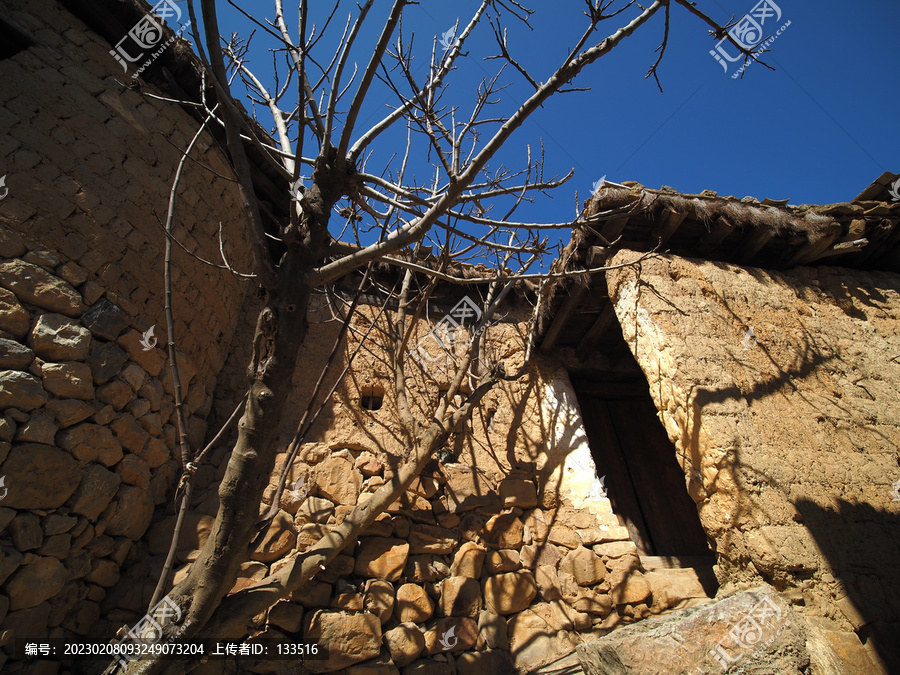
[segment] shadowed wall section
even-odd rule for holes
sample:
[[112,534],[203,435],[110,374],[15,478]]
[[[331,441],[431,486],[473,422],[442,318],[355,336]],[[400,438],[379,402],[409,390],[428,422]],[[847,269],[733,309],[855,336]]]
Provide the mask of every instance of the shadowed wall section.
[[[717,543],[719,581],[727,585],[762,578],[784,592],[810,616],[829,617],[833,628],[857,633],[873,656],[892,673],[897,661],[883,636],[896,635],[900,619],[900,586],[894,573],[898,557],[897,502],[893,500],[892,485],[898,478],[898,447],[900,443],[900,341],[896,329],[900,308],[900,275],[823,267],[779,273],[661,255],[638,266],[608,273],[609,290],[626,340],[647,377],[660,418],[675,445],[691,496],[696,501],[704,529]],[[627,251],[611,261],[630,258]]]

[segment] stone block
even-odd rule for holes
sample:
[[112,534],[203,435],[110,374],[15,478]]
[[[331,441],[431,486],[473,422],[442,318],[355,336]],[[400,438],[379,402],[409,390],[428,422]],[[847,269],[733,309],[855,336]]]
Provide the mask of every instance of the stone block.
[[402,624],[384,633],[383,640],[396,666],[401,668],[408,665],[417,659],[425,648],[425,638],[423,632],[412,622]]
[[623,627],[598,640],[577,646],[577,654],[586,675],[602,675],[639,672],[721,672],[726,669],[742,667],[753,674],[803,672],[809,665],[805,634],[797,617],[772,589],[764,587],[743,592],[699,607],[680,610]]
[[482,534],[482,539],[487,546],[494,549],[518,549],[523,546],[524,526],[521,520],[513,513],[494,515],[487,521]]
[[29,348],[14,340],[4,338],[0,338],[0,370],[27,370],[34,359],[34,352]]
[[80,294],[66,282],[34,264],[17,259],[0,263],[0,285],[15,294],[19,300],[52,312],[56,312],[71,317],[79,317],[85,310]]
[[4,462],[0,466],[0,475],[7,476],[6,487],[9,491],[3,501],[3,507],[19,509],[55,509],[63,505],[75,491],[82,479],[83,471],[76,460],[67,453],[54,447],[36,444],[21,444],[13,446]]
[[48,395],[41,380],[30,374],[16,370],[2,370],[0,374],[0,410],[12,407],[27,411],[40,407],[47,401]]
[[95,413],[93,406],[86,402],[74,399],[49,400],[45,405],[45,409],[52,413],[60,427],[65,429],[86,419]]
[[[303,636],[305,640],[329,646],[329,655],[327,660],[308,660],[305,665],[307,669],[313,672],[329,672],[374,658],[380,653],[382,637],[381,626],[376,617],[366,612],[352,614],[343,612],[315,611],[309,613],[304,619]],[[333,648],[340,644],[340,648]]]
[[23,339],[29,332],[31,325],[31,318],[29,312],[23,307],[14,293],[4,288],[0,288],[0,330],[6,331],[18,339]]
[[105,384],[121,371],[128,358],[127,354],[113,342],[95,341],[91,348],[87,363],[91,370],[95,384],[100,385]]
[[458,534],[452,530],[436,526],[418,525],[410,531],[409,540],[410,554],[424,554],[447,555],[452,553],[458,543]]
[[454,556],[453,562],[451,566],[451,574],[455,576],[476,579],[480,578],[487,549],[473,542],[465,542],[459,548]]
[[500,482],[499,487],[500,498],[504,508],[515,507],[525,509],[533,507],[538,504],[536,487],[533,481],[514,478],[508,478]]
[[482,605],[481,588],[479,582],[474,578],[459,576],[452,576],[444,579],[440,585],[440,607],[441,613],[444,617],[457,616],[465,616],[473,618],[477,618],[481,610]]
[[49,361],[79,361],[87,358],[91,344],[91,333],[74,320],[60,314],[48,313],[42,315],[35,324],[30,334],[28,344],[39,358]]
[[88,365],[78,362],[66,362],[62,363],[44,363],[41,368],[42,383],[45,390],[61,398],[70,398],[82,400],[91,400],[94,396],[94,391],[92,375]]
[[85,311],[81,317],[82,324],[95,336],[110,341],[115,341],[119,336],[130,324],[130,318],[122,309],[105,298],[101,298]]
[[486,608],[493,613],[501,615],[513,614],[523,610],[529,606],[537,594],[537,586],[533,575],[530,571],[520,570],[520,571],[502,574],[487,578],[483,583],[483,593]]
[[32,563],[21,566],[6,582],[5,591],[10,601],[10,607],[12,611],[35,607],[54,596],[62,590],[68,577],[65,567],[58,559],[51,557],[36,557]]
[[455,513],[467,511],[486,506],[499,505],[499,497],[497,493],[495,484],[477,467],[458,464],[448,464],[443,467],[448,478],[444,488],[444,495],[443,502],[448,511]]
[[406,541],[390,538],[367,538],[362,541],[356,555],[355,573],[363,577],[383,579],[389,581],[397,581],[402,573],[410,551],[410,545]]
[[89,464],[84,470],[84,477],[68,501],[68,505],[73,513],[84,516],[92,521],[96,520],[109,504],[118,491],[121,481],[119,475],[96,464]]
[[431,618],[434,612],[434,603],[428,595],[423,587],[410,583],[401,585],[397,590],[394,613],[397,620],[401,623],[407,622],[422,623]]
[[18,550],[23,552],[38,548],[41,544],[43,540],[43,535],[38,516],[32,513],[26,512],[22,512],[13,518],[8,527],[8,532]]

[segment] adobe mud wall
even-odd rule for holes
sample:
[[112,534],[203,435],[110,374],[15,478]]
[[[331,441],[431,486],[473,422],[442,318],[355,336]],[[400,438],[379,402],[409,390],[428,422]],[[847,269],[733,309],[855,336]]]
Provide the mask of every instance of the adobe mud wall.
[[[900,445],[900,275],[823,267],[774,272],[660,255],[638,266],[608,272],[608,286],[626,340],[646,375],[661,420],[677,449],[689,492],[697,504],[703,528],[717,543],[719,581],[727,588],[762,578],[783,592],[808,615],[828,619],[831,628],[856,632],[883,664],[890,662],[883,645],[894,641],[900,619],[900,586],[895,573],[900,555],[900,494],[892,486],[900,477],[897,452]],[[611,264],[621,262],[633,254],[621,253]]]

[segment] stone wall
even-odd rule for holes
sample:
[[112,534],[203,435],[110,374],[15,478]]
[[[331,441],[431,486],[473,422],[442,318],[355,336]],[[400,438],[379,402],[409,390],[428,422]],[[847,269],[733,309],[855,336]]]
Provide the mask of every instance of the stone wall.
[[696,502],[704,529],[717,545],[719,579],[727,588],[763,579],[784,593],[807,614],[827,620],[832,628],[856,632],[888,671],[891,657],[884,645],[894,643],[900,620],[900,586],[894,573],[900,556],[900,496],[892,486],[899,477],[898,450],[900,443],[900,275],[823,267],[797,269],[781,273],[661,255],[636,267],[608,272],[609,289],[625,337],[649,381],[649,388],[685,473],[687,489]]
[[[0,629],[3,672],[18,672],[23,664],[5,663],[17,637],[108,637],[145,608],[151,595],[120,580],[120,570],[140,569],[142,548],[132,546],[148,529],[156,507],[169,507],[179,471],[174,453],[173,391],[166,358],[163,282],[164,224],[174,170],[199,124],[177,105],[152,97],[161,93],[145,83],[135,90],[122,86],[122,69],[108,53],[111,46],[55,2],[14,0],[4,4],[4,18],[27,34],[34,45],[0,61],[0,175],[6,177],[0,209],[0,471],[6,485],[0,489]],[[199,258],[221,265],[218,241],[220,222],[228,260],[238,270],[247,272],[251,261],[236,185],[226,159],[209,134],[202,134],[186,166],[178,189],[173,234],[194,257],[176,245],[173,256],[173,300],[183,391],[190,414],[189,432],[194,448],[203,442],[214,390],[251,285],[226,270],[204,264]],[[138,340],[153,325],[158,347],[145,350]],[[216,470],[208,466],[197,484],[207,485]]]
[[[91,305],[104,293],[145,329],[156,324],[156,336],[165,336],[163,279],[164,229],[171,184],[181,155],[200,125],[178,106],[151,96],[163,94],[145,83],[140,91],[123,87],[121,68],[108,53],[110,46],[55,2],[14,0],[6,4],[4,17],[24,29],[36,44],[0,62],[0,129],[0,151],[8,194],[0,203],[0,221],[45,250],[54,251],[64,263],[76,263],[86,276],[85,296]],[[177,195],[173,235],[196,257],[222,266],[218,243],[220,222],[230,264],[242,273],[250,270],[250,248],[237,190],[227,160],[210,135],[203,133],[186,164]],[[173,256],[173,288],[177,346],[195,363],[200,375],[197,383],[209,392],[223,364],[249,285],[225,270],[206,265],[176,246]]]
[[[382,666],[385,672],[450,674],[451,659],[460,672],[533,668],[571,652],[576,644],[669,608],[686,606],[706,596],[700,584],[681,575],[677,583],[661,571],[644,574],[633,543],[600,489],[575,396],[564,370],[550,362],[538,361],[520,381],[499,384],[486,398],[463,433],[456,434],[404,495],[308,586],[258,618],[261,638],[289,635],[319,641],[331,650],[329,661],[307,666],[329,672],[359,664],[361,669]],[[253,585],[319,540],[394,474],[410,452],[397,416],[389,372],[389,349],[377,339],[362,349],[346,381],[342,383],[292,465],[278,515],[243,568],[232,593]],[[325,311],[313,316],[316,328],[305,345],[289,406],[295,417],[285,421],[280,444],[286,446],[336,335],[339,324]],[[434,362],[424,369],[412,359],[407,360],[411,403],[417,420],[427,423],[449,378],[449,364]],[[208,533],[217,504],[213,488],[198,497],[198,511],[179,552],[178,581],[186,572]],[[487,336],[511,371],[522,361],[521,324],[503,324],[490,328]],[[151,567],[166,552],[172,520],[158,522],[140,548]],[[263,511],[270,503],[287,456],[281,453],[264,496]],[[375,312],[363,307],[352,325],[362,333]],[[338,370],[358,343],[353,336],[339,349]],[[378,410],[366,409],[361,397],[374,394],[385,396]],[[242,666],[258,672],[278,671],[271,662]],[[422,322],[413,345],[434,325]]]
[[[116,608],[107,595],[120,581],[120,570],[151,523],[155,507],[170,501],[180,470],[174,423],[174,387],[164,350],[146,347],[132,317],[106,297],[88,299],[87,271],[47,250],[26,250],[25,244],[8,230],[0,233],[0,398],[0,474],[5,480],[0,509],[0,631],[7,631],[4,650],[11,650],[16,638],[66,637],[73,640],[117,625]],[[210,398],[191,383],[198,371],[184,355],[179,355],[182,389],[188,408],[191,443],[195,448],[203,439]],[[131,593],[129,609],[138,609],[150,599]],[[0,654],[1,664],[9,654]]]

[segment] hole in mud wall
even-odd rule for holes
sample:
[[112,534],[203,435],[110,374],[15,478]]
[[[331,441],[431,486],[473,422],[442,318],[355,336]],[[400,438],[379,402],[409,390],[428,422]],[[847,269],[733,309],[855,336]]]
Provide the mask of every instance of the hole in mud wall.
[[371,411],[376,411],[382,408],[384,400],[384,388],[378,385],[365,386],[361,391],[360,400],[360,404],[363,409]]
[[657,416],[646,379],[621,337],[621,344],[611,352],[602,369],[587,369],[569,373],[582,411],[587,437],[599,475],[606,475],[605,486],[614,511],[628,528],[641,556],[662,556],[678,558],[714,558],[701,525],[696,506],[687,491],[684,474],[676,459],[676,451]]

